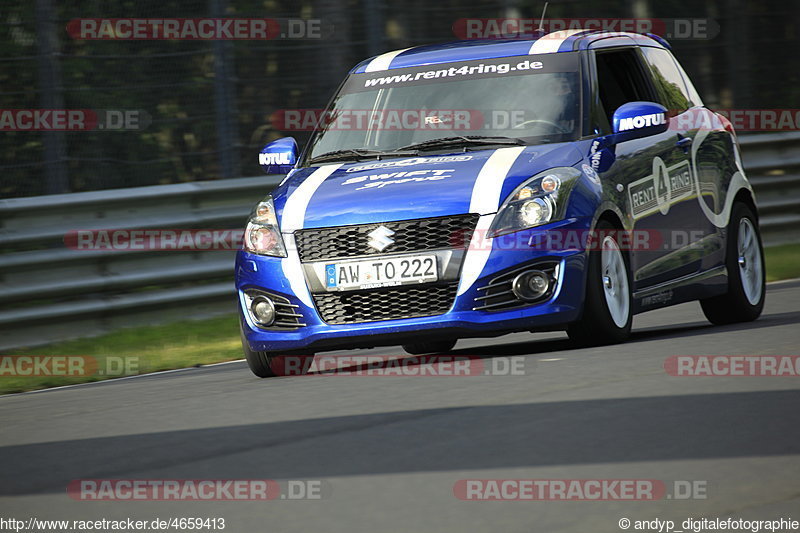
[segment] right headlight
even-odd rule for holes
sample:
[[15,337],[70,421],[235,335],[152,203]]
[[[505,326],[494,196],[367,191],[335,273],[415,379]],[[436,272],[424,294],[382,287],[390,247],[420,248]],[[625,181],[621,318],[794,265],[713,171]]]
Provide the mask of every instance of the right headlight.
[[501,206],[489,230],[488,237],[494,237],[526,229],[562,219],[566,208],[567,198],[576,181],[581,175],[580,171],[572,167],[557,167],[538,174],[529,179],[512,192]]
[[287,257],[286,251],[279,228],[272,197],[267,197],[255,207],[247,223],[244,236],[244,249],[249,252],[257,254],[278,257]]

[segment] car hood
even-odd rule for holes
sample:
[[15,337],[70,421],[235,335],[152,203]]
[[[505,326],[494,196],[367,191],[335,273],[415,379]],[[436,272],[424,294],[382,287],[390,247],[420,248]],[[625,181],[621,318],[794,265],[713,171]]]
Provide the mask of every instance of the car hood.
[[486,214],[496,212],[501,202],[521,183],[535,174],[554,167],[575,165],[582,160],[581,155],[571,142],[545,145],[512,147],[478,151],[329,165],[294,170],[273,193],[277,213],[284,233],[306,228],[316,228],[472,213]]

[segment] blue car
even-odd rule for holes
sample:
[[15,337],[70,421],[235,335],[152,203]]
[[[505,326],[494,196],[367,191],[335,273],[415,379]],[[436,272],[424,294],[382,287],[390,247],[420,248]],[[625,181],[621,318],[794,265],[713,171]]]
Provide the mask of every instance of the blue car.
[[262,378],[284,373],[286,356],[308,358],[323,350],[399,345],[412,354],[448,352],[460,338],[497,336],[511,332],[565,330],[578,345],[618,343],[629,337],[634,314],[697,299],[709,321],[718,324],[756,320],[765,304],[765,270],[754,194],[743,169],[735,132],[727,120],[706,107],[664,40],[654,35],[592,31],[562,31],[525,39],[454,42],[389,52],[358,64],[347,76],[302,153],[292,137],[267,144],[258,156],[267,173],[287,174],[283,182],[254,208],[235,264],[244,353],[252,371]]

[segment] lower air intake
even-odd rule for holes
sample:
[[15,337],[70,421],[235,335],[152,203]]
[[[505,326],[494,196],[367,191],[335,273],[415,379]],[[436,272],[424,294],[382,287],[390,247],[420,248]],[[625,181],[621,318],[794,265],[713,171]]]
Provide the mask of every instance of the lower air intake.
[[453,305],[457,289],[457,282],[445,285],[429,285],[418,287],[398,287],[355,292],[334,292],[314,295],[314,300],[322,318],[327,324],[348,324],[439,315],[447,312]]

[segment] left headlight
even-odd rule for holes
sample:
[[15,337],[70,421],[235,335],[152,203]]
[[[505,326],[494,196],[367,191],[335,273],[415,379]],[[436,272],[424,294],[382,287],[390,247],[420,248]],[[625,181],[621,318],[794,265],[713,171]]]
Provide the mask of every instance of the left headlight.
[[286,251],[279,228],[272,198],[268,196],[256,206],[251,214],[246,227],[244,237],[244,249],[249,252],[262,255],[281,257],[287,257]]
[[580,171],[571,167],[557,167],[538,174],[529,179],[512,192],[500,207],[487,236],[493,237],[537,226],[561,219],[566,209],[567,198],[576,181],[581,175]]

